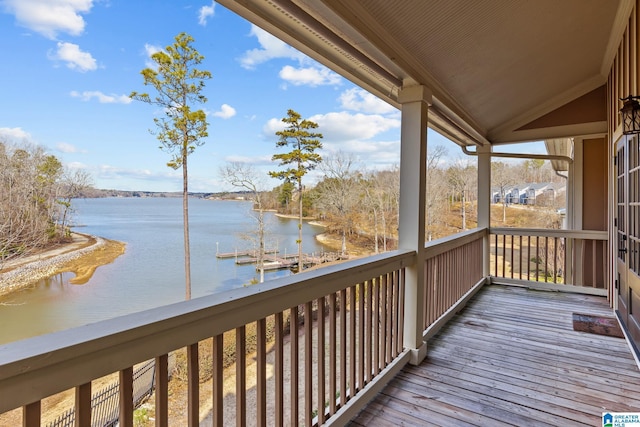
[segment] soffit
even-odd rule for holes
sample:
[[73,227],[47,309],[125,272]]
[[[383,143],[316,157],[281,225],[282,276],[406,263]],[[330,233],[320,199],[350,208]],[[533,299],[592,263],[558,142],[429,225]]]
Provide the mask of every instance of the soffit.
[[516,130],[603,85],[615,51],[633,5],[633,0],[446,0],[292,0],[219,0],[223,4],[339,73],[394,105],[398,106],[397,97],[402,84],[425,84],[433,94],[434,123],[442,129],[449,128],[451,136],[459,143],[508,142],[551,138],[606,132],[606,122],[600,121],[538,129]]
[[[556,139],[550,139],[544,141],[546,149],[548,154],[556,156],[563,156],[569,158],[573,158],[573,139],[569,138],[558,138]],[[570,162],[556,159],[551,161],[552,166],[555,171],[569,171],[569,163]]]

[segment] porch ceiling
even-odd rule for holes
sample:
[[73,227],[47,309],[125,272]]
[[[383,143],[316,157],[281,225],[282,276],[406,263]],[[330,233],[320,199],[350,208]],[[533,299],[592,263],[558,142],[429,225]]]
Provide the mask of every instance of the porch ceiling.
[[402,84],[423,84],[431,89],[434,95],[430,125],[461,144],[503,143],[606,133],[606,104],[602,88],[633,5],[633,0],[538,0],[534,1],[500,0],[402,0],[217,0],[222,4],[395,106]]

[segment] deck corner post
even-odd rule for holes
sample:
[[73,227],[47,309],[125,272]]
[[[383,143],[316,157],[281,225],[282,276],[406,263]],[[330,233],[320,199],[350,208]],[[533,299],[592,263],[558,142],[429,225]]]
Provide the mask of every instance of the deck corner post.
[[416,263],[406,268],[405,283],[404,325],[403,330],[404,347],[410,350],[412,355],[411,359],[418,363],[426,356],[426,345],[422,338],[425,327],[425,273],[424,262],[425,240],[425,218],[428,110],[432,99],[431,91],[425,86],[406,84],[399,93],[399,101],[402,105],[401,132],[399,223],[399,249],[407,249],[417,252]]
[[[478,157],[478,167],[477,176],[478,174],[477,201],[478,227],[489,230],[490,226],[491,179],[491,145],[486,145],[477,147]],[[484,238],[483,245],[483,276],[487,278],[490,274],[490,247],[489,234],[487,233]]]

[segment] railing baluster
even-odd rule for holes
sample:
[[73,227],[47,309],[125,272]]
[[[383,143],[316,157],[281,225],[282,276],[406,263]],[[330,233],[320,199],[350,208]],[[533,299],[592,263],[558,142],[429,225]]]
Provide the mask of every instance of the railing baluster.
[[223,358],[224,334],[220,334],[213,337],[212,342],[212,364],[212,411],[213,427],[223,427],[223,422],[224,409],[223,402],[224,394],[223,389],[224,375]]
[[379,319],[380,309],[379,298],[379,283],[381,279],[377,278],[373,280],[373,284],[372,288],[373,298],[372,305],[373,303],[373,317],[372,321],[373,339],[373,367],[373,377],[377,376],[379,372],[379,348],[380,344]]
[[519,261],[518,265],[519,275],[519,279],[522,280],[522,264],[523,248],[522,244],[523,240],[523,236],[521,234],[519,237]]
[[527,235],[527,280],[531,280],[531,274],[530,270],[531,264],[531,237]]
[[236,365],[236,425],[239,427],[246,426],[247,413],[246,398],[246,326],[242,326],[235,329],[236,333],[235,349]]
[[336,413],[337,388],[336,384],[337,378],[337,351],[336,347],[337,343],[336,328],[337,313],[336,312],[336,293],[331,293],[329,300],[329,377],[329,403],[330,401],[329,410],[329,414],[332,415]]
[[80,427],[91,426],[91,382],[75,387],[75,426]]
[[266,318],[261,318],[256,323],[256,373],[257,377],[256,382],[256,425],[262,427],[266,426],[267,413],[266,408],[266,382],[267,384],[266,371]]
[[317,362],[318,366],[317,371],[318,383],[317,390],[318,422],[321,426],[325,421],[325,404],[326,400],[325,395],[325,315],[325,297],[320,297],[318,300],[317,336]]
[[275,314],[275,400],[275,425],[278,427],[282,427],[284,424],[284,330],[283,312],[279,312]]
[[515,277],[514,276],[514,244],[514,236],[511,236],[510,241],[511,243],[510,248],[511,254],[510,252],[511,272],[511,278]]
[[[591,261],[592,267],[592,276],[591,287],[595,288],[597,285],[597,265],[596,261],[597,257],[597,248],[596,241],[592,241],[591,243],[592,249],[592,263]],[[634,253],[633,252],[635,251],[631,251],[631,256],[635,257]]]
[[539,249],[539,236],[536,236],[536,241],[535,245],[536,253],[536,269],[535,278],[537,282],[539,279],[540,262]]
[[23,427],[40,427],[41,423],[41,401],[37,401],[24,406],[23,407]]
[[133,427],[133,368],[129,367],[119,371],[119,427]]
[[495,255],[493,257],[494,261],[494,265],[493,265],[495,272],[496,277],[498,277],[498,234],[494,234],[494,253]]
[[346,295],[347,297],[346,289],[342,289],[340,292],[339,302],[340,320],[340,399],[340,406],[342,407],[346,404],[347,398],[347,380],[348,376],[347,367],[347,330]]
[[305,425],[309,427],[312,425],[313,389],[313,337],[312,333],[313,329],[312,308],[312,302],[310,301],[304,304],[304,332],[305,336],[304,343],[305,370],[304,374],[305,390]]
[[189,426],[194,427],[199,425],[199,367],[198,344],[197,342],[187,347],[187,366],[188,384],[187,388],[188,398],[187,404],[188,424]]
[[361,282],[358,286],[358,310],[357,308],[358,320],[358,376],[357,381],[359,390],[363,390],[365,383],[365,314],[364,310],[365,288],[365,282]]
[[393,338],[392,333],[393,308],[392,303],[392,277],[390,273],[385,275],[387,279],[386,290],[385,303],[386,311],[386,337],[385,350],[386,354],[385,359],[385,366],[391,362],[392,342]]
[[549,257],[549,245],[548,238],[546,235],[544,238],[544,260],[545,258],[544,266],[545,270],[544,271],[545,276],[543,281],[548,282],[549,280],[549,270],[548,272],[549,265],[549,261],[548,263]]
[[401,269],[398,273],[398,279],[399,281],[398,286],[399,290],[398,297],[398,310],[399,314],[398,327],[398,341],[397,339],[398,353],[404,349],[404,326],[404,309],[405,287],[405,270]]
[[365,382],[368,383],[372,380],[372,359],[373,349],[372,340],[373,334],[372,311],[372,302],[373,280],[369,280],[365,282],[365,311],[366,309],[365,317],[366,323],[365,327],[366,335],[365,339],[366,343],[365,366]]
[[290,324],[290,408],[290,420],[299,420],[298,403],[298,397],[299,365],[298,361],[299,351],[299,343],[298,326],[299,322],[298,307],[299,306],[291,307]]
[[357,315],[356,306],[357,302],[356,297],[356,286],[349,287],[349,364],[349,389],[350,391],[349,396],[354,397],[357,391],[356,376],[356,358],[358,353],[356,345],[356,319]]
[[155,358],[155,375],[154,379],[155,393],[155,416],[156,420],[155,423],[156,427],[168,427],[168,353]]
[[553,255],[554,253],[553,260],[553,283],[557,283],[557,259],[559,254],[558,253],[558,238],[554,236],[554,242]]
[[392,282],[392,302],[391,302],[393,317],[392,326],[393,324],[392,335],[392,344],[391,349],[392,357],[394,358],[398,355],[397,326],[399,321],[398,304],[398,271],[391,272]]
[[502,255],[503,253],[502,272],[502,277],[506,277],[506,234],[503,234],[502,244],[503,246]]
[[380,340],[379,354],[380,370],[384,369],[385,365],[387,335],[386,324],[387,315],[386,304],[387,278],[385,274],[380,277],[380,331],[381,335]]

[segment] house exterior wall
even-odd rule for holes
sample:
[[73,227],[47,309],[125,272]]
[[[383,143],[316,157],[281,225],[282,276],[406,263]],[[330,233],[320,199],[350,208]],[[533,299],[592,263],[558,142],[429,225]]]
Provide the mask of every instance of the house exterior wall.
[[[608,263],[611,267],[609,274],[610,283],[614,284],[617,278],[617,230],[615,222],[617,216],[616,199],[616,168],[613,163],[616,153],[616,146],[623,137],[621,116],[619,112],[623,103],[621,99],[631,95],[639,95],[640,81],[639,65],[640,53],[640,32],[638,27],[640,19],[640,0],[636,0],[634,7],[629,16],[626,28],[620,40],[608,74],[607,85],[607,109],[608,137],[606,147],[608,186],[608,208],[609,246]],[[610,286],[610,301],[616,307],[615,286]]]
[[605,137],[595,139],[585,139],[583,142],[583,165],[585,172],[583,179],[582,199],[583,201],[582,222],[584,230],[596,230],[603,231],[607,230],[607,202],[608,198],[607,177],[607,149]]

